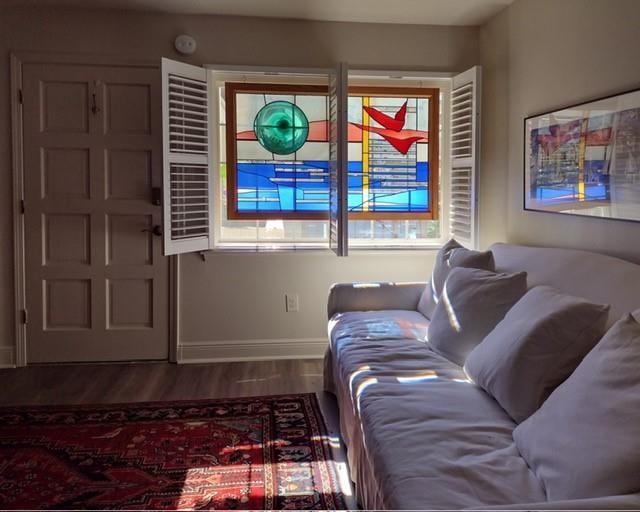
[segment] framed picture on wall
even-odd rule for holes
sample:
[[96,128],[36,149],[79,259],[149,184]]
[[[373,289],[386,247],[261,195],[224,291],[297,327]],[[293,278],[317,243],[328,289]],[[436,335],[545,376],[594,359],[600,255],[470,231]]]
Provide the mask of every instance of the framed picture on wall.
[[640,221],[640,89],[529,117],[524,120],[524,209],[530,210],[596,217]]

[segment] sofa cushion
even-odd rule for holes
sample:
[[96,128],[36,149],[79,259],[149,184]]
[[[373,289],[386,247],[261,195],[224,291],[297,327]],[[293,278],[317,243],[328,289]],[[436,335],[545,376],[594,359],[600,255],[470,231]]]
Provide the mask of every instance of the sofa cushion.
[[530,290],[509,310],[504,318],[469,355],[465,363],[465,370],[469,378],[495,398],[516,422],[522,422],[539,408],[552,390],[568,377],[584,357],[596,344],[604,333],[610,307],[591,303],[583,299],[564,294],[548,286],[539,286]]
[[363,439],[356,408],[358,388],[369,378],[378,378],[384,375],[414,377],[435,371],[456,378],[465,378],[462,368],[432,351],[425,342],[429,320],[416,311],[388,310],[389,311],[347,312],[334,315],[329,322],[330,347],[325,362],[325,387],[336,395],[340,409],[340,419],[342,438],[348,448],[347,454],[352,477],[356,481],[363,470],[362,464],[367,462],[366,455],[360,448]]
[[377,311],[359,311],[339,313],[333,316],[329,322],[329,334],[332,342],[346,337],[366,340],[379,339],[414,339],[424,342],[426,338],[429,320],[417,311],[401,310],[381,310]]
[[434,312],[428,331],[428,340],[431,347],[436,351],[459,365],[463,365],[468,355],[496,325],[513,305],[526,293],[527,287],[526,273],[508,274],[496,274],[490,271],[468,268],[453,268],[450,273],[443,288],[441,299]]
[[446,508],[539,501],[545,499],[541,486],[518,454],[512,439],[513,422],[493,399],[467,381],[462,368],[431,349],[425,341],[428,319],[416,312],[392,310],[371,312],[351,312],[334,315],[330,322],[330,349],[327,368],[339,404],[341,429],[353,478],[358,482],[359,497],[366,508],[394,508],[403,509]]
[[492,251],[481,252],[470,250],[463,247],[453,239],[448,242],[438,251],[430,282],[428,282],[418,304],[418,311],[431,320],[435,309],[435,308],[440,299],[444,283],[451,269],[457,267],[476,268],[494,271],[495,267]]
[[458,510],[467,507],[473,507],[544,501],[544,492],[541,484],[519,455],[512,438],[514,423],[491,397],[483,391],[462,379],[455,379],[437,373],[429,379],[401,380],[392,376],[383,376],[358,387],[357,404],[366,453],[372,467],[379,494],[376,503],[362,503],[366,508],[405,509],[419,510],[432,509]]
[[[458,378],[466,378],[461,367],[432,351],[426,341],[426,334],[429,322],[423,315],[415,311],[389,310],[387,311],[355,312],[340,313],[334,316],[329,323],[330,350],[343,378],[355,385],[354,373],[365,376],[376,375],[394,375],[406,371],[408,376],[414,376],[424,371],[439,371]],[[424,366],[427,359],[428,365]]]
[[640,325],[630,314],[617,322],[582,362],[571,376],[555,390],[539,410],[515,429],[514,438],[518,449],[529,465],[544,484],[548,499],[556,500],[628,494],[639,491],[640,485]]

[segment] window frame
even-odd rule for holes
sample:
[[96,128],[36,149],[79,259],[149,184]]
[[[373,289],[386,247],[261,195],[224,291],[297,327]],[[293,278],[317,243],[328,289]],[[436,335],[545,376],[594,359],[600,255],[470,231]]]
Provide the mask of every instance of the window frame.
[[[226,163],[227,168],[226,181],[227,220],[328,220],[329,211],[315,212],[278,211],[268,212],[242,212],[237,210],[236,155],[236,93],[277,93],[305,95],[328,95],[328,87],[321,85],[266,83],[250,83],[229,81],[224,84],[225,114]],[[439,210],[440,206],[440,125],[443,121],[440,116],[440,95],[442,91],[440,87],[381,86],[355,85],[349,87],[349,96],[375,96],[425,98],[429,98],[429,135],[434,131],[437,135],[428,141],[429,176],[427,189],[429,193],[429,209],[424,212],[387,212],[383,211],[373,212],[348,211],[348,220],[440,220]]]
[[439,140],[440,108],[439,103],[440,89],[436,88],[403,87],[395,86],[349,86],[349,96],[372,96],[429,98],[429,136],[433,128],[436,135],[433,139],[428,141],[429,146],[428,150],[429,176],[427,189],[429,193],[429,210],[425,212],[348,212],[348,220],[439,220]]
[[237,210],[236,158],[236,93],[273,93],[307,95],[328,95],[328,88],[322,85],[257,83],[225,82],[225,120],[227,181],[226,185],[227,203],[227,220],[324,220],[328,218],[328,212],[290,212],[295,215],[288,215],[289,212],[276,211],[270,212],[241,212]]

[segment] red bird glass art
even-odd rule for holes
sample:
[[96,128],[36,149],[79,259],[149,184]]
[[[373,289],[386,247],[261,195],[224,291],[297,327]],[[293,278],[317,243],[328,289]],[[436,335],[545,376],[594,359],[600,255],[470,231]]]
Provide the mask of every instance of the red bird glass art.
[[407,100],[395,114],[394,118],[372,107],[364,106],[363,108],[367,114],[384,128],[356,123],[351,123],[363,131],[367,131],[380,135],[402,154],[406,154],[414,143],[422,139],[426,139],[426,133],[422,131],[403,129],[406,120]]
[[397,111],[393,118],[383,113],[372,107],[364,106],[363,108],[371,118],[381,125],[385,128],[390,130],[399,131],[404,127],[407,108],[407,101],[405,101],[401,108]]

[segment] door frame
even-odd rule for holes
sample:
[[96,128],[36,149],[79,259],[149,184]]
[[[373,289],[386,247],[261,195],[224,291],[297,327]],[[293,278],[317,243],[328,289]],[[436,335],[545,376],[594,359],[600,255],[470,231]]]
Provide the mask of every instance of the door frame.
[[[11,129],[12,133],[11,145],[12,153],[12,192],[14,280],[14,325],[15,345],[13,359],[16,367],[28,366],[26,320],[25,316],[26,306],[26,284],[24,202],[23,121],[22,91],[23,85],[23,64],[58,64],[150,68],[160,70],[160,62],[123,57],[83,54],[54,54],[35,52],[11,52],[10,57]],[[177,362],[177,350],[179,338],[179,256],[170,256],[168,264],[169,268],[168,284],[169,322],[169,347],[168,362]]]

